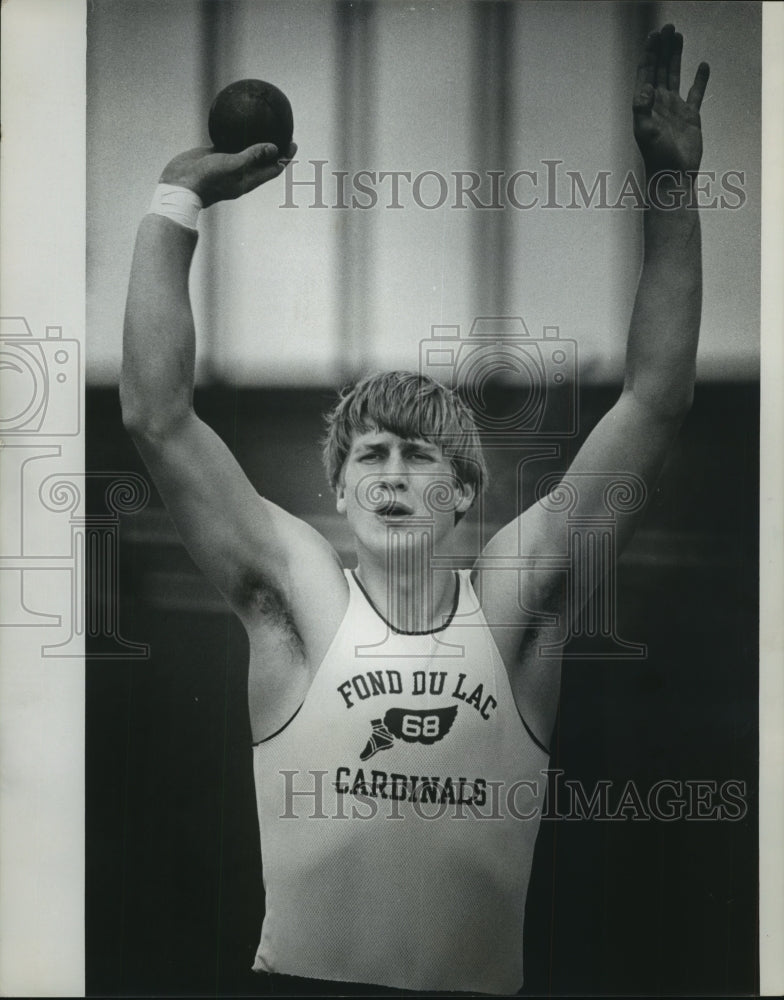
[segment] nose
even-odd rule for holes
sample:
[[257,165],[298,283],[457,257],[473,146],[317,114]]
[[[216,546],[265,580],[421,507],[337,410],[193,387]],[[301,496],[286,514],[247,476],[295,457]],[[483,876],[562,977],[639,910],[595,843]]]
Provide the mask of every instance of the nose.
[[399,491],[404,491],[408,488],[406,464],[401,455],[393,451],[386,459],[379,471],[381,481]]
[[395,494],[403,494],[407,492],[408,488],[408,484],[406,479],[403,474],[395,470],[382,470],[377,482],[383,487]]

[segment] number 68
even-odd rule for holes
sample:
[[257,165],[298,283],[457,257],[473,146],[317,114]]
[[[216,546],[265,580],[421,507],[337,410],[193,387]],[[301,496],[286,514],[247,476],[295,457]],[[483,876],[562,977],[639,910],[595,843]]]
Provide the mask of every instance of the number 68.
[[433,738],[437,736],[439,732],[439,720],[437,715],[430,715],[422,717],[411,715],[404,715],[402,725],[402,731],[404,735],[415,738],[421,736]]

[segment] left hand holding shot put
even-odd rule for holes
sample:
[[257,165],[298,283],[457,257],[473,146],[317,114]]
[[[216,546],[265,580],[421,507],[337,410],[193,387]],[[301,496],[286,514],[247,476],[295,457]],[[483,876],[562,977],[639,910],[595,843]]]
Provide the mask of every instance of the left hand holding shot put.
[[232,83],[218,94],[209,112],[208,129],[213,146],[192,149],[177,156],[165,168],[160,178],[161,183],[187,188],[199,196],[204,208],[219,201],[236,199],[281,174],[298,147],[291,141],[293,132],[293,113],[287,97],[274,85],[259,80],[247,79]]

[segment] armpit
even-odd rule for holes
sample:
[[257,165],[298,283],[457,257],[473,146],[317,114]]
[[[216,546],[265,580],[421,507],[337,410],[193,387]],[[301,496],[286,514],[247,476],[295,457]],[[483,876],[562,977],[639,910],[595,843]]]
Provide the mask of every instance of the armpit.
[[257,578],[253,582],[249,581],[244,590],[246,598],[243,602],[252,616],[261,620],[266,627],[284,633],[299,651],[304,651],[304,644],[290,609],[283,595],[277,587],[267,581],[261,581]]

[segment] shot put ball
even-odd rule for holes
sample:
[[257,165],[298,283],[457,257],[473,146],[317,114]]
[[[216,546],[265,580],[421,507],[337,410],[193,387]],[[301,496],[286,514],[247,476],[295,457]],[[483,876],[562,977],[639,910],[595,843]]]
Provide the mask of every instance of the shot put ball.
[[293,115],[291,105],[285,94],[273,84],[255,79],[245,79],[230,84],[217,95],[210,109],[208,121],[208,132],[216,151],[227,153],[237,153],[252,145],[263,142],[275,143],[281,155],[285,155],[293,135]]

